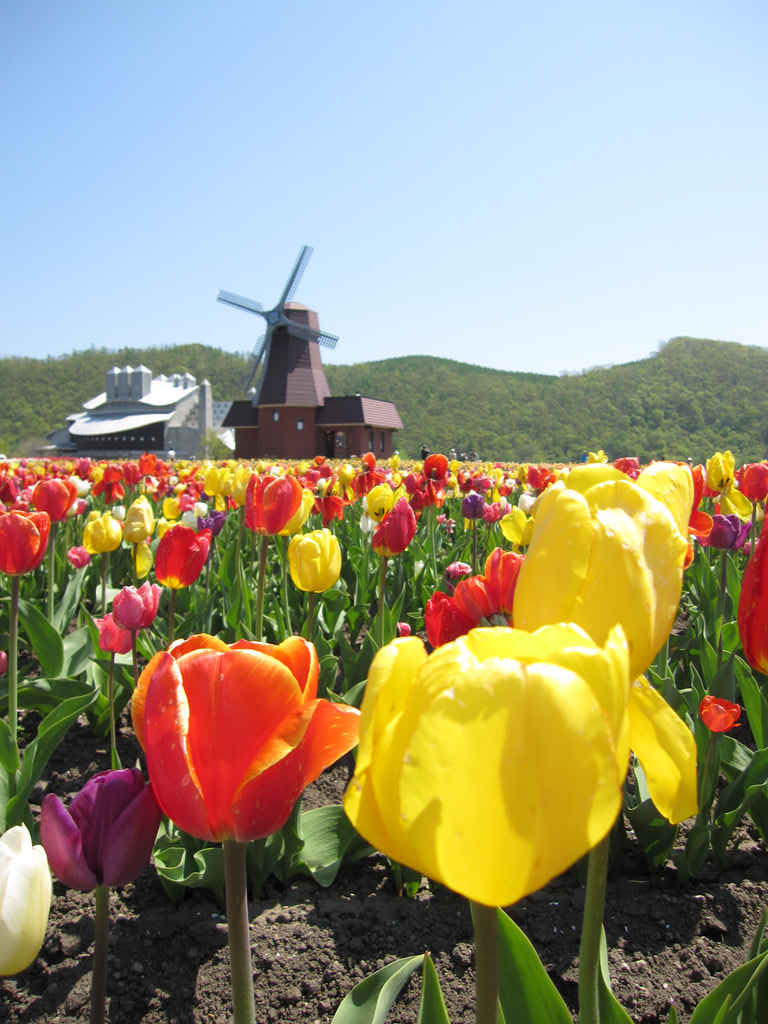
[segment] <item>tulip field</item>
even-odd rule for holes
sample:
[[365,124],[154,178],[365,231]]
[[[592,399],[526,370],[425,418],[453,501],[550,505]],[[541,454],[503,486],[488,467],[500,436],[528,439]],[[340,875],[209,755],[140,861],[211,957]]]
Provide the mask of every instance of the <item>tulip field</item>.
[[166,462],[150,453],[128,460],[53,459],[0,461],[0,1020],[129,1024],[203,1022],[568,1024],[759,1024],[768,1020],[768,539],[764,533],[768,462],[738,466],[726,450],[699,464],[609,459],[600,451],[577,465],[459,463],[435,453],[416,463],[367,455],[349,462]]

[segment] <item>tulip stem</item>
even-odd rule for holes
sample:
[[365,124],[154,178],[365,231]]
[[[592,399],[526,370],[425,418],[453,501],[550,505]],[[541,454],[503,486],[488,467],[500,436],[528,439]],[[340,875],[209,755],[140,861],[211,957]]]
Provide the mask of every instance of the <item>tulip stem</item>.
[[579,951],[579,976],[578,981],[579,1011],[578,1024],[599,1024],[599,960],[610,848],[610,833],[589,852],[585,900]]
[[[108,679],[108,696],[110,716],[110,731],[111,765],[111,769],[121,769],[122,767],[117,751],[116,736],[116,728],[114,706],[114,676],[115,652],[110,652],[110,663]],[[133,634],[135,644],[135,631]]]
[[235,840],[223,840],[223,847],[225,871],[226,901],[231,967],[231,984],[233,1008],[233,1024],[255,1024],[256,1019],[253,986],[253,971],[251,957],[247,900],[246,845]]
[[101,577],[101,613],[102,617],[106,615],[106,605],[107,607],[106,594],[107,577],[109,552],[102,552]]
[[496,1024],[497,1018],[498,983],[497,946],[497,909],[470,901],[470,906],[474,929],[475,951],[476,997],[475,1024]]
[[385,615],[385,592],[387,565],[387,558],[381,556],[380,573],[379,601],[377,612],[377,636],[379,647],[384,647],[384,635],[385,629],[384,625]]
[[138,672],[137,638],[138,630],[135,629],[131,631],[132,647],[132,664],[134,680],[134,689],[138,682],[139,673]]
[[90,1024],[103,1024],[105,1018],[106,976],[109,924],[109,887],[104,885],[98,885],[94,891],[95,904],[94,919],[94,946],[91,991],[91,1001]]
[[175,634],[175,594],[176,592],[174,588],[171,588],[169,594],[169,616],[168,641],[170,646],[174,642]]
[[55,567],[55,534],[57,523],[51,520],[50,529],[48,559],[48,581],[47,604],[47,614],[49,622],[53,623],[54,607],[54,589]]
[[721,550],[721,557],[720,590],[718,600],[717,622],[718,626],[717,663],[717,669],[719,670],[722,664],[722,650],[723,640],[722,636],[723,626],[723,619],[725,608],[725,598],[727,587],[727,560],[728,554],[726,550]]
[[315,615],[316,593],[312,591],[308,592],[307,609],[307,614],[302,632],[302,636],[306,639],[312,641],[313,638]]
[[260,540],[259,563],[256,596],[255,617],[254,628],[255,636],[258,641],[263,641],[263,620],[268,544],[269,539],[267,534],[262,534]]
[[[18,750],[17,732],[18,704],[18,640],[19,618],[19,576],[13,574],[10,578],[9,646],[8,673],[8,720],[14,746]],[[8,780],[11,787],[9,795],[15,793],[15,775],[11,775]]]
[[431,564],[433,576],[433,586],[438,587],[440,581],[438,576],[436,547],[435,540],[435,524],[437,512],[437,506],[431,505],[428,511],[428,523],[429,545],[431,557]]
[[288,537],[286,536],[281,538],[282,544],[282,563],[281,572],[282,594],[283,605],[285,620],[286,635],[292,635],[292,630],[287,582],[288,570],[288,556],[287,552],[288,546]]

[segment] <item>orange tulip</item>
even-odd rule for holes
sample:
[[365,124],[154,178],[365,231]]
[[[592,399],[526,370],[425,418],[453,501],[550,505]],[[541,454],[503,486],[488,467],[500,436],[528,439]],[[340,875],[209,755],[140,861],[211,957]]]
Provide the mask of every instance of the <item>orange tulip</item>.
[[741,714],[741,709],[739,705],[725,699],[710,695],[706,695],[702,700],[699,708],[701,720],[710,732],[718,733],[730,731],[737,723]]
[[302,486],[296,478],[291,476],[277,477],[253,474],[250,479],[246,491],[246,501],[245,524],[250,530],[260,534],[277,535],[297,512],[302,502]]
[[141,674],[131,703],[134,731],[145,751],[151,783],[163,812],[186,832],[203,839],[217,841],[233,839],[243,842],[269,835],[285,824],[299,795],[320,773],[357,743],[360,713],[355,708],[316,699],[319,664],[313,644],[294,636],[277,646],[244,640],[228,645],[213,636],[197,635],[155,655]]
[[47,512],[52,522],[59,522],[65,520],[67,512],[77,497],[77,491],[75,486],[71,481],[60,478],[48,478],[37,483],[33,491],[32,500],[36,509],[40,511]]
[[30,512],[12,511],[0,515],[0,571],[11,576],[17,576],[35,570],[41,563],[45,555],[50,533],[50,517],[46,511]]

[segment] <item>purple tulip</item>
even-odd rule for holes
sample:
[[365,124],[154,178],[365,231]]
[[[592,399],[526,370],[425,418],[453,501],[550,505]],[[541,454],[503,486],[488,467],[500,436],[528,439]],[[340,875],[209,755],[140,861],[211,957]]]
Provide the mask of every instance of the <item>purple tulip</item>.
[[713,517],[713,525],[708,540],[709,546],[724,549],[737,550],[743,546],[749,534],[751,526],[750,521],[744,522],[735,514],[721,515],[716,513]]
[[226,520],[226,511],[213,509],[207,516],[198,517],[198,531],[205,529],[209,529],[213,538],[221,532]]
[[485,506],[485,502],[482,496],[475,491],[471,491],[462,501],[462,514],[466,520],[478,520],[483,518]]
[[152,788],[137,769],[124,769],[100,772],[89,780],[66,809],[56,795],[49,794],[44,797],[40,817],[40,835],[52,870],[65,885],[88,892],[100,885],[122,885],[135,879],[148,863],[161,818],[161,813]]

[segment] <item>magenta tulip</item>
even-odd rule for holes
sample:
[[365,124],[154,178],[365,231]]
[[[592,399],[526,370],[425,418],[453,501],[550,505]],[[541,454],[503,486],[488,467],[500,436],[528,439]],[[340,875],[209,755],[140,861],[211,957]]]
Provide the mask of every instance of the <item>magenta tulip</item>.
[[159,585],[146,582],[138,588],[131,586],[124,587],[115,597],[113,603],[113,616],[117,624],[125,630],[136,631],[140,629],[149,628],[152,624],[157,614],[162,589]]

